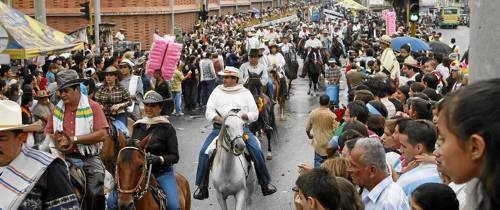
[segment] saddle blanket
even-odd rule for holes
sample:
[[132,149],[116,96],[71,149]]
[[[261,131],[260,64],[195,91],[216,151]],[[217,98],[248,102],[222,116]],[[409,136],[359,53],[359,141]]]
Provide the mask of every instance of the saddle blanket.
[[[216,137],[212,140],[210,144],[205,151],[205,154],[210,156],[216,148],[216,144],[218,136]],[[261,148],[261,144],[258,138],[256,137],[255,137],[259,146],[259,148]]]

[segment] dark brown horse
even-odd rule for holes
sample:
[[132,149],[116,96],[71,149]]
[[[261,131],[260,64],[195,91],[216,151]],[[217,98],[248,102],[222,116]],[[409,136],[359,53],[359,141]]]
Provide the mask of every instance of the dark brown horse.
[[250,131],[256,135],[263,130],[266,135],[268,142],[268,147],[267,158],[268,160],[272,159],[272,151],[271,140],[276,131],[276,125],[275,120],[274,107],[271,100],[267,95],[263,93],[262,89],[262,85],[260,79],[262,74],[257,74],[249,72],[249,77],[248,81],[245,85],[246,88],[250,90],[256,102],[259,109],[259,115],[258,120],[250,124],[249,127]]
[[[133,141],[130,142],[118,152],[116,167],[116,173],[115,177],[117,185],[118,197],[118,203],[119,209],[142,209],[155,210],[166,209],[166,198],[163,193],[159,184],[156,179],[151,173],[151,165],[147,165],[147,155],[145,151],[150,139],[150,135],[147,136],[137,144]],[[177,187],[179,194],[179,203],[182,210],[189,210],[191,206],[191,196],[189,184],[185,177],[177,173],[176,174]]]

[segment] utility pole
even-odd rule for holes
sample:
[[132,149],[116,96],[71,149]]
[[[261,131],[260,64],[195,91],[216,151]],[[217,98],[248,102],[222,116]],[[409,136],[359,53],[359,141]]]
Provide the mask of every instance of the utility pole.
[[101,9],[100,0],[94,0],[94,32],[95,30],[94,37],[94,41],[96,48],[96,54],[99,55],[100,55],[100,32],[101,14]]
[[218,16],[221,17],[222,16],[221,5],[221,0],[218,0],[219,9],[218,12]]
[[34,0],[34,5],[35,19],[44,24],[47,24],[46,19],[46,1],[44,0]]
[[171,35],[175,35],[175,30],[174,32],[175,26],[175,19],[174,0],[170,0],[169,2],[171,10],[171,22],[170,33]]

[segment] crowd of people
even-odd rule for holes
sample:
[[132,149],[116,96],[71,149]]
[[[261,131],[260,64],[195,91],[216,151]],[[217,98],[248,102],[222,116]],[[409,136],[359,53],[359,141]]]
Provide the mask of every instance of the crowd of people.
[[[407,44],[395,50],[391,46],[393,38],[407,36],[407,27],[401,24],[393,37],[385,35],[381,14],[373,12],[353,12],[347,9],[322,5],[345,16],[312,23],[307,17],[307,4],[269,10],[258,16],[262,19],[296,10],[299,21],[254,27],[247,24],[256,14],[215,16],[186,33],[177,35],[177,41],[185,44],[171,80],[165,80],[160,69],[146,75],[147,53],[129,50],[112,53],[104,48],[100,57],[87,50],[67,56],[48,56],[44,65],[31,64],[24,67],[14,61],[11,65],[2,65],[0,73],[0,112],[10,118],[0,118],[0,175],[1,209],[52,209],[81,207],[68,178],[65,162],[43,152],[54,148],[68,160],[82,168],[87,177],[84,207],[91,209],[117,208],[117,191],[112,189],[106,202],[103,187],[105,171],[99,152],[109,127],[115,128],[131,139],[142,139],[149,135],[153,136],[146,151],[151,153],[149,160],[161,187],[167,193],[168,209],[179,209],[174,168],[180,157],[175,130],[166,115],[182,116],[186,112],[204,112],[207,120],[213,123],[213,130],[200,148],[194,199],[207,199],[212,157],[205,152],[219,132],[224,119],[236,105],[242,108],[237,116],[249,123],[259,119],[261,106],[244,86],[252,79],[257,79],[272,103],[276,103],[273,76],[294,80],[299,74],[292,69],[299,54],[308,62],[316,56],[321,57],[322,71],[320,77],[326,94],[319,96],[319,107],[311,112],[305,129],[314,149],[313,167],[303,163],[298,166],[300,176],[296,181],[294,201],[297,209],[425,209],[496,209],[500,204],[496,159],[499,115],[496,108],[500,103],[495,97],[500,89],[500,80],[494,79],[468,84],[467,53],[462,54],[454,39],[450,41],[452,52],[415,51]],[[263,153],[253,133],[246,128],[247,137],[246,146],[252,159],[263,195],[272,195],[277,189],[272,184]],[[440,34],[420,27],[418,37],[425,41],[444,41]],[[345,94],[341,92],[341,81],[344,76],[347,82]],[[312,72],[302,71],[300,76],[304,77]],[[154,40],[161,35],[156,31]]]

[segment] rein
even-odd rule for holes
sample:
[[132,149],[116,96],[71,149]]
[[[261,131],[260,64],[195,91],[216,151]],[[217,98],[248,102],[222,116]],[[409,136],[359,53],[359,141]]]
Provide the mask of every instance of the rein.
[[[146,152],[136,147],[128,146],[121,149],[120,150],[117,157],[120,157],[121,152],[125,150],[133,150],[138,151],[145,157],[144,160],[143,170],[142,171],[139,180],[136,185],[133,189],[122,189],[121,187],[120,180],[118,172],[118,164],[116,165],[115,174],[116,179],[117,183],[117,189],[119,193],[129,194],[133,194],[134,199],[138,200],[142,198],[148,190],[151,177],[152,168],[152,164],[147,165],[147,158],[146,158],[149,153],[148,154],[144,153]],[[142,187],[142,182],[143,184],[144,180],[146,180],[146,183],[144,187]]]
[[[238,135],[231,139],[226,129],[224,127],[224,133],[222,138],[225,143],[230,145],[230,148],[228,148],[225,144],[221,144],[222,148],[227,152],[231,152],[230,151],[235,155],[238,156],[241,154],[236,154],[233,152],[232,152],[234,148],[234,141],[235,141],[240,138],[244,139],[242,135]],[[226,116],[224,120],[225,122],[226,120],[226,119],[233,116],[233,117],[237,117],[240,118],[238,115],[234,114],[229,114],[231,115]]]
[[[224,135],[222,138],[225,143],[230,145],[230,148],[226,148],[228,147],[224,145],[226,144],[221,144],[221,146],[226,152],[230,152],[237,157],[239,161],[245,175],[245,178],[248,178],[249,174],[249,171],[245,169],[245,168],[241,159],[241,154],[235,154],[233,151],[234,145],[234,141],[239,138],[240,138],[244,139],[242,135],[235,136],[232,140],[224,127]],[[234,114],[230,114],[224,118],[224,121],[231,116],[240,118],[238,115]],[[228,140],[229,138],[229,142]]]

